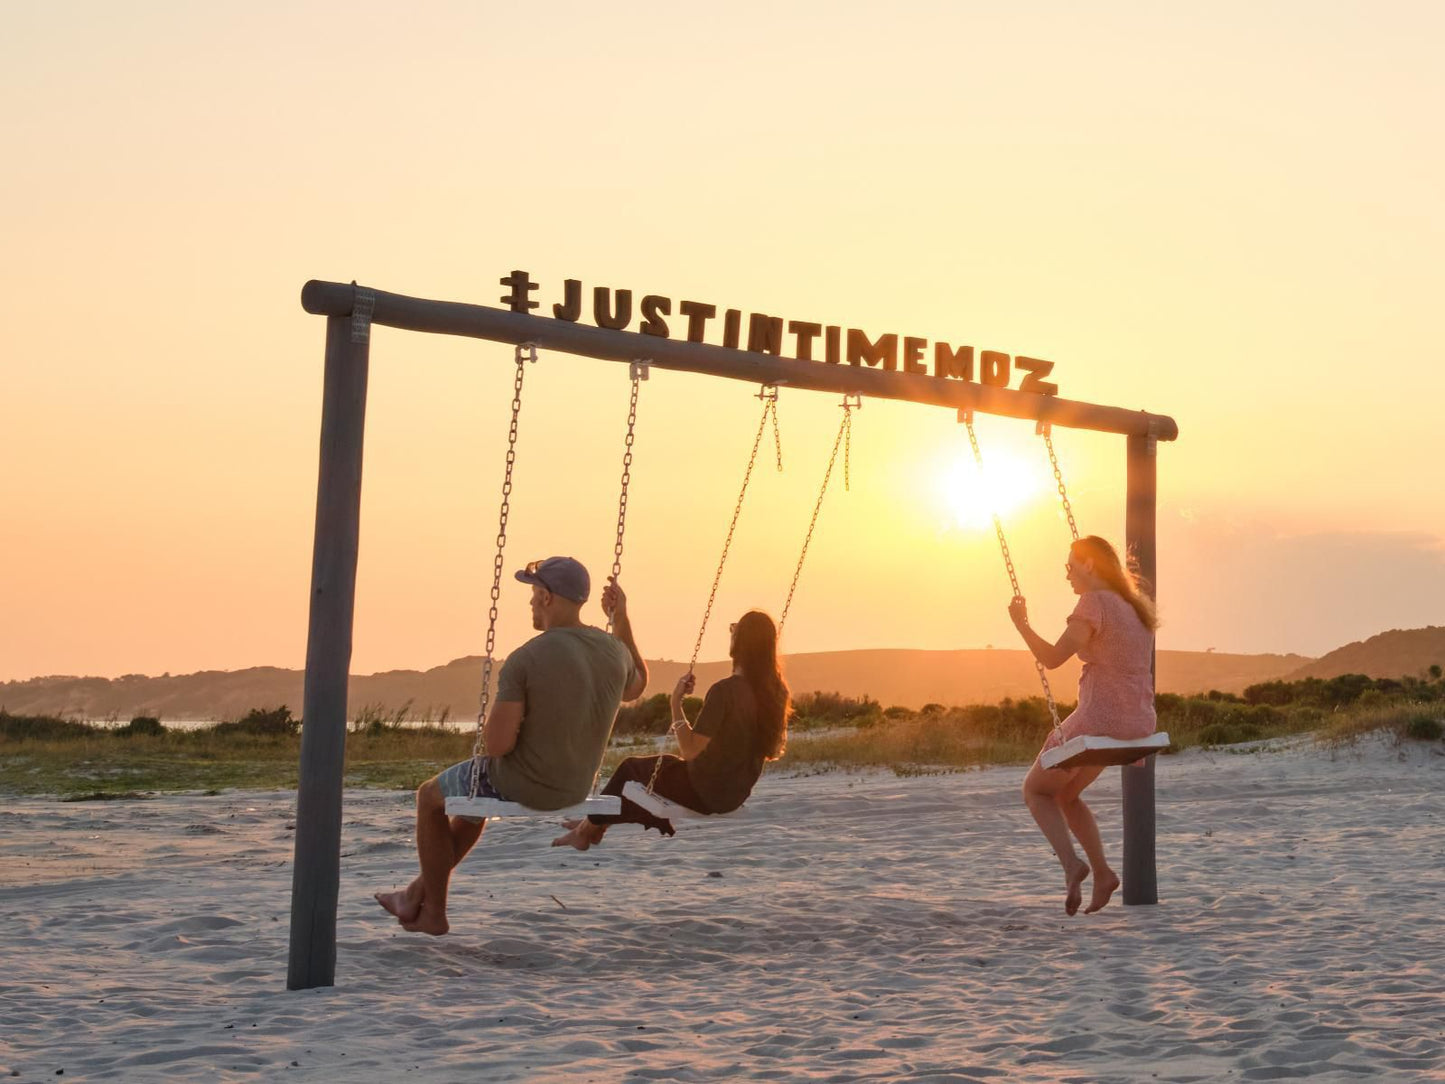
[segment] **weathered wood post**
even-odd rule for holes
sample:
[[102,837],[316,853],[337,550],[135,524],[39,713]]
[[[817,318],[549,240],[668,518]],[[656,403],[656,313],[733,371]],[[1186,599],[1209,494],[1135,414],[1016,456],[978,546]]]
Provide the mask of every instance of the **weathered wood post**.
[[320,451],[295,837],[288,990],[334,985],[336,918],[339,887],[343,768],[358,549],[364,424],[369,355],[370,312],[365,291],[358,291],[354,315],[327,317],[327,328]]
[[[1157,904],[1155,778],[1155,756],[1149,756],[1140,766],[1126,765],[1122,768],[1123,843],[1122,882],[1123,901],[1126,905]],[[1130,435],[1127,439],[1127,461],[1126,546],[1134,555],[1151,594],[1157,600],[1156,566],[1157,440],[1153,432],[1143,435]],[[1151,654],[1151,677],[1155,662]]]

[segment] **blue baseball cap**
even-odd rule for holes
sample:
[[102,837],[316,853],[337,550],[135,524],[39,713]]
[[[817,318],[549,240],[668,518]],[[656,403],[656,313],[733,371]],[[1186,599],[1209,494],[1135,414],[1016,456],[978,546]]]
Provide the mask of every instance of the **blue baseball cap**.
[[524,569],[515,573],[516,580],[540,586],[559,596],[584,604],[590,595],[590,577],[585,567],[576,559],[566,556],[553,556],[543,560],[530,562]]

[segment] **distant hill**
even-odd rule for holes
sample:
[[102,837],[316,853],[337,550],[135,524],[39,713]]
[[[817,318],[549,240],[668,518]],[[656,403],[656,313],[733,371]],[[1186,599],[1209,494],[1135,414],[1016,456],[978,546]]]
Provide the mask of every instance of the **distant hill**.
[[1420,676],[1432,665],[1445,666],[1445,627],[1431,626],[1421,629],[1391,630],[1334,650],[1286,675],[1290,681],[1308,677],[1329,678],[1348,673],[1359,673],[1375,678],[1399,678],[1403,676]]
[[[94,719],[149,714],[171,721],[237,718],[252,708],[285,704],[301,715],[303,672],[262,666],[238,671],[209,671],[180,676],[103,678],[55,676],[0,683],[0,707],[16,714],[47,714]],[[969,650],[939,651],[881,649],[795,655],[784,661],[793,692],[833,691],[852,696],[867,694],[884,704],[917,708],[931,701],[947,705],[995,702],[1003,698],[1039,695],[1039,685],[1031,657],[1023,650]],[[482,660],[472,655],[426,671],[402,670],[352,677],[348,689],[352,717],[369,708],[384,712],[408,708],[408,718],[467,722],[476,716]],[[1160,651],[1157,661],[1160,692],[1242,691],[1245,686],[1295,673],[1312,660],[1300,655],[1253,655]],[[684,662],[651,661],[648,694],[669,690],[686,668]],[[1050,675],[1059,700],[1072,701],[1076,695],[1079,665],[1076,660]],[[728,662],[701,663],[697,669],[700,690],[727,674]]]

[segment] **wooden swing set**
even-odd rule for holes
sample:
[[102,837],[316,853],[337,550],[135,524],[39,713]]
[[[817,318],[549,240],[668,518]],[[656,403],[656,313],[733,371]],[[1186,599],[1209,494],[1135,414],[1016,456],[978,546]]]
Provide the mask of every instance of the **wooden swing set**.
[[[1177,424],[1167,416],[1067,400],[1035,390],[1013,390],[990,376],[1008,356],[986,351],[979,379],[941,379],[908,360],[922,354],[922,340],[905,339],[904,372],[884,362],[883,340],[861,339],[875,353],[842,365],[811,360],[804,333],[815,338],[822,330],[798,333],[798,358],[780,357],[781,319],[776,337],[749,336],[749,349],[738,349],[735,310],[729,310],[724,346],[701,342],[696,319],[685,342],[666,337],[667,299],[648,296],[641,307],[650,320],[637,332],[581,324],[559,304],[552,318],[531,314],[523,271],[500,280],[512,289],[510,310],[408,297],[348,284],[312,280],[301,291],[304,310],[327,318],[319,475],[306,664],[287,987],[301,989],[334,984],[344,749],[359,532],[362,454],[371,325],[508,342],[516,348],[516,371],[477,729],[479,743],[489,694],[524,367],[543,349],[630,364],[632,385],[612,573],[620,573],[639,386],[653,367],[726,377],[760,384],[763,412],[689,669],[694,668],[762,436],[771,416],[776,440],[778,387],[841,393],[844,413],[779,623],[786,619],[839,450],[849,438],[852,414],[867,396],[956,408],[980,468],[984,462],[973,424],[975,411],[1035,421],[1043,438],[1072,535],[1079,536],[1050,433],[1054,425],[1126,436],[1126,546],[1151,594],[1156,582],[1157,442],[1177,439]],[[1154,753],[1168,746],[1167,734],[1139,742],[1080,737],[1048,752],[1046,767],[1106,763],[1123,765],[1123,902],[1156,904]],[[470,797],[448,800],[448,814],[488,817],[537,814],[514,804],[478,797],[475,767]],[[628,783],[627,798],[668,819],[690,815],[637,783]],[[993,522],[1014,595],[1022,595],[1000,518]],[[1044,668],[1036,663],[1054,728],[1060,722]],[[612,812],[617,799],[589,798],[581,812]],[[960,353],[940,342],[937,351],[955,377]],[[1045,363],[1020,358],[1017,365],[1032,378]]]

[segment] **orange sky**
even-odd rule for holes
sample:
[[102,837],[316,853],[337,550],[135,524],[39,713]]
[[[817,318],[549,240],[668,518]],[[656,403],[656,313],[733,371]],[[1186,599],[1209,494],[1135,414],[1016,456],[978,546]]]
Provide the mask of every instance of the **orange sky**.
[[[939,338],[1054,360],[1064,396],[1173,414],[1182,438],[1160,452],[1161,647],[1317,653],[1388,628],[1445,623],[1445,509],[1438,497],[1442,265],[1445,153],[1439,135],[1445,10],[1434,4],[910,4],[885,16],[876,5],[545,5],[545,12],[454,2],[399,16],[394,5],[14,4],[1,42],[0,359],[6,407],[1,436],[0,678],[303,664],[324,324],[299,309],[307,278],[353,279],[402,293],[496,305],[510,268],[804,319]],[[372,358],[354,670],[429,666],[482,649],[510,379],[509,348],[377,330]],[[959,525],[942,484],[968,449],[950,411],[869,401],[854,427],[853,491],[830,493],[789,622],[786,648],[1016,645],[992,529]],[[759,406],[745,384],[658,372],[643,390],[625,570],[642,650],[655,658],[689,656]],[[609,562],[627,387],[625,366],[547,355],[529,376],[508,563],[572,551],[601,575]],[[728,615],[750,604],[780,609],[838,417],[834,396],[783,392],[786,472],[757,474],[702,656],[721,656]],[[1029,424],[981,418],[986,453],[1038,475],[1007,524],[1038,625],[1059,625],[1071,602],[1060,568],[1067,537]],[[1084,530],[1122,537],[1123,440],[1061,431],[1057,441]],[[500,647],[527,636],[524,588],[506,581]]]

